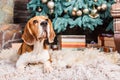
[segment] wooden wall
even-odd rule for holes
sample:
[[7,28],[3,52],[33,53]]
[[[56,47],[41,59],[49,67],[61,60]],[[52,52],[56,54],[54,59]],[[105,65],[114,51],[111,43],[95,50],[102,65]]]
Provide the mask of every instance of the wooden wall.
[[26,23],[28,18],[29,14],[27,10],[27,3],[31,0],[15,0],[14,7],[14,23]]

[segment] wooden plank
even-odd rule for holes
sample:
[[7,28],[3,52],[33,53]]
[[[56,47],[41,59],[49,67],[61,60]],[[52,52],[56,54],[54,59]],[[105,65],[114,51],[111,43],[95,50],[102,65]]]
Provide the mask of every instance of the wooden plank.
[[29,13],[27,9],[27,3],[31,0],[15,0],[14,13],[14,23],[26,23],[28,19]]
[[14,13],[15,11],[14,16],[14,17],[18,16],[17,17],[21,15],[19,14],[27,16],[29,15],[29,12],[28,11],[20,10],[15,10]]
[[15,3],[14,9],[17,10],[27,10],[27,3],[29,3],[24,1],[24,2],[19,1],[15,1],[14,5]]

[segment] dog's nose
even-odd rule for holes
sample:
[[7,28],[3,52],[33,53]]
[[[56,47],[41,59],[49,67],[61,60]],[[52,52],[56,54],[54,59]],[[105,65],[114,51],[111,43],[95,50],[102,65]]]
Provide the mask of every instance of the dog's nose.
[[44,21],[40,23],[41,26],[46,27],[48,23],[46,22],[48,21]]

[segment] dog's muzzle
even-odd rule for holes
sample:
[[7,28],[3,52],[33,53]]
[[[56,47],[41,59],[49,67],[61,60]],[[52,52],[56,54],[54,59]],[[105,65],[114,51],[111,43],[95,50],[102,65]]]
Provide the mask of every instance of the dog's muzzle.
[[47,28],[48,22],[46,21],[44,21],[40,23],[41,26],[43,30],[42,34],[42,38],[47,39],[48,38],[47,33]]
[[45,32],[47,29],[48,22],[46,21],[41,22],[40,24]]
[[42,37],[41,35],[38,39],[41,41],[42,40],[47,40],[48,39],[47,32],[48,31],[44,31],[43,33],[42,31]]

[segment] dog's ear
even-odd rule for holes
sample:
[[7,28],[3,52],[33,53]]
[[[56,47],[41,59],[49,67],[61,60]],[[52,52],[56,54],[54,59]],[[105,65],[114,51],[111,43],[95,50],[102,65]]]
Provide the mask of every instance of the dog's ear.
[[29,20],[26,25],[24,29],[24,34],[23,32],[22,38],[25,43],[29,45],[33,45],[34,43],[37,39],[38,33],[38,31],[37,22],[38,24],[37,20]]
[[52,43],[53,42],[56,35],[55,34],[52,23],[50,19],[47,19],[50,26],[50,30],[48,39],[49,43]]

